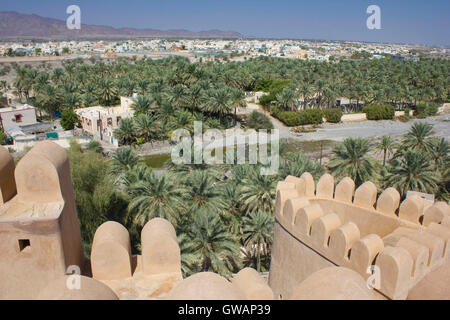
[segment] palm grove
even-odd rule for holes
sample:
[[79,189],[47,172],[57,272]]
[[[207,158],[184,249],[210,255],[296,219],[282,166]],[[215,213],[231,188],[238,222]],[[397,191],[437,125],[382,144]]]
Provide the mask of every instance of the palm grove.
[[[113,220],[123,223],[131,232],[134,252],[139,252],[139,233],[146,221],[154,217],[163,217],[172,222],[177,230],[182,256],[182,268],[185,275],[200,271],[210,270],[227,275],[244,266],[252,266],[261,271],[269,270],[276,182],[290,175],[299,176],[308,170],[317,179],[328,170],[337,180],[348,175],[359,185],[368,180],[375,182],[380,191],[389,186],[396,187],[404,198],[408,189],[437,194],[438,199],[449,200],[449,146],[447,140],[435,138],[432,126],[416,122],[399,142],[387,136],[376,142],[358,138],[349,138],[336,146],[329,162],[324,166],[290,149],[288,144],[282,144],[280,151],[280,169],[277,175],[263,177],[257,165],[212,166],[204,165],[176,165],[169,163],[166,171],[158,172],[146,166],[130,147],[121,147],[111,159],[103,156],[99,144],[92,142],[86,149],[74,143],[69,150],[77,207],[87,255],[96,228],[104,221]],[[242,62],[218,63],[191,63],[185,58],[173,57],[161,60],[141,59],[117,59],[107,63],[99,61],[89,64],[79,60],[73,60],[50,72],[29,68],[17,67],[13,85],[19,97],[33,103],[43,115],[52,118],[56,111],[71,112],[74,108],[101,104],[106,106],[118,104],[119,95],[128,96],[138,93],[134,106],[136,112],[133,119],[122,119],[115,134],[122,144],[131,145],[169,139],[173,130],[184,127],[192,132],[194,121],[203,121],[205,130],[209,128],[225,129],[234,126],[236,108],[245,106],[244,92],[258,90],[274,83],[283,83],[273,95],[271,104],[286,111],[295,110],[298,99],[302,99],[301,109],[320,109],[334,106],[338,97],[346,97],[357,102],[388,104],[400,109],[424,103],[448,101],[449,65],[448,60],[422,60],[417,62],[382,60],[348,61],[333,63],[285,59],[257,58]]]

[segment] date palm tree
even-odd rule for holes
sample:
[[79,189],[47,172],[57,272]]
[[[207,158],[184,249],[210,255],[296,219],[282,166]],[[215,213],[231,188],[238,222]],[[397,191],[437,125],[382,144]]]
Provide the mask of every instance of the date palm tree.
[[222,196],[221,192],[218,188],[217,183],[209,171],[193,171],[187,178],[185,183],[187,187],[187,190],[185,196],[187,200],[191,205],[190,208],[194,211],[203,208],[208,211],[219,213],[226,208],[226,203]]
[[139,136],[144,137],[145,141],[150,142],[157,137],[157,136],[159,132],[159,127],[155,117],[151,115],[147,114],[139,114],[134,118],[134,122],[136,130],[137,131]]
[[242,210],[247,213],[255,212],[261,210],[268,212],[273,212],[274,206],[275,194],[276,180],[274,176],[265,175],[261,175],[259,166],[252,166],[249,170],[242,182],[241,195],[239,200],[242,204]]
[[181,107],[185,105],[187,94],[188,94],[186,89],[183,85],[179,84],[178,84],[173,87],[168,95],[168,100],[173,106],[177,108]]
[[297,104],[297,100],[295,91],[290,88],[284,88],[282,92],[276,95],[275,105],[280,108],[284,110],[291,110],[289,111],[295,110]]
[[229,114],[233,107],[230,91],[225,88],[220,88],[218,89],[214,89],[210,91],[208,97],[204,103],[203,110],[221,116]]
[[377,144],[376,142],[375,148],[383,152],[383,167],[385,166],[387,158],[388,158],[394,153],[393,149],[395,144],[394,140],[389,136],[383,136]]
[[112,173],[117,174],[122,172],[127,171],[134,167],[138,162],[139,158],[137,156],[130,147],[123,147],[118,149],[117,149],[116,153],[112,156],[111,168],[110,168]]
[[200,269],[200,259],[199,255],[195,252],[191,252],[191,242],[187,234],[183,232],[184,233],[177,233],[177,236],[180,249],[181,261],[181,269],[183,277],[188,277],[193,274],[198,272]]
[[256,252],[257,265],[256,268],[257,272],[261,272],[261,253],[264,255],[270,255],[270,247],[272,243],[273,236],[273,232],[274,218],[272,214],[267,212],[261,211],[256,212],[252,212],[247,216],[243,218],[243,234],[242,238],[247,251],[251,251]]
[[386,180],[386,184],[397,189],[404,198],[406,195],[407,191],[416,191],[430,193],[434,193],[437,189],[437,184],[439,176],[435,169],[433,167],[428,158],[427,154],[417,151],[407,150],[402,157],[393,160],[388,169],[388,174]]
[[97,96],[98,94],[98,99],[102,105],[109,106],[111,106],[115,101],[118,97],[117,95],[118,93],[115,83],[111,78],[100,78],[98,82],[98,91]]
[[39,106],[49,115],[52,120],[54,116],[56,111],[57,111],[60,104],[60,98],[59,100],[60,94],[58,90],[57,90],[55,86],[51,84],[46,84],[40,91],[37,97],[36,98],[36,102],[37,100]]
[[357,187],[366,181],[377,179],[377,161],[368,155],[371,149],[371,144],[368,139],[360,138],[346,138],[344,142],[337,145],[336,146],[333,151],[334,154],[328,164],[328,168],[335,177],[339,179],[347,176],[353,179]]
[[312,95],[313,92],[312,87],[311,85],[303,81],[299,88],[299,92],[303,99],[303,104],[302,109],[306,109],[307,103],[308,98]]
[[187,99],[189,106],[190,104],[192,114],[194,114],[195,110],[198,109],[201,105],[204,98],[204,94],[202,88],[197,84],[188,89],[188,95]]
[[140,226],[144,226],[146,222],[155,217],[160,217],[168,220],[175,226],[177,225],[180,215],[183,211],[184,205],[183,195],[185,191],[181,186],[173,182],[169,174],[162,174],[158,175],[152,171],[142,179],[131,185],[129,189],[129,194],[133,197],[128,208],[128,216],[133,222]]
[[236,125],[237,115],[237,108],[244,108],[248,105],[247,104],[245,100],[245,96],[242,90],[234,89],[232,92],[231,96],[231,100],[234,107],[234,125]]
[[119,140],[120,144],[123,144],[128,145],[135,141],[135,136],[136,130],[135,125],[132,119],[130,118],[124,118],[119,121],[119,126],[115,129],[113,133],[115,138]]
[[299,177],[305,172],[309,172],[316,178],[318,178],[324,174],[325,168],[318,163],[307,158],[302,154],[298,153],[292,160],[288,160],[281,166],[280,171],[280,175],[282,179],[283,179],[290,175],[292,176]]
[[218,273],[222,275],[230,275],[233,270],[239,266],[239,247],[235,238],[226,228],[220,219],[219,215],[209,211],[200,209],[195,213],[193,219],[187,233],[189,240],[186,251],[196,255],[198,258],[200,266],[200,271],[210,271]]
[[448,141],[444,138],[433,138],[431,141],[431,156],[434,162],[434,167],[439,170],[444,170],[444,169],[449,167],[450,157],[449,158],[450,150],[450,145]]
[[421,152],[430,153],[432,149],[432,136],[434,133],[432,125],[427,123],[421,122],[415,122],[411,127],[408,133],[404,136],[401,147],[401,151],[409,150],[413,150]]
[[135,111],[138,114],[145,114],[150,113],[153,107],[153,101],[151,97],[146,95],[138,95],[138,96],[133,102],[131,106]]

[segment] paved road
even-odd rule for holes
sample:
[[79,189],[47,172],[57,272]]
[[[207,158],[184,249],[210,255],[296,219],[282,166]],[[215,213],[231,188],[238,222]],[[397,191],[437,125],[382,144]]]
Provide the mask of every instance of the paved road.
[[[341,141],[348,137],[377,138],[387,134],[393,138],[398,138],[407,133],[411,126],[415,122],[424,122],[432,124],[434,126],[434,130],[437,136],[445,138],[450,141],[450,115],[448,114],[432,117],[425,119],[414,119],[407,122],[393,121],[389,120],[354,122],[335,124],[324,124],[315,132],[302,134],[299,138],[297,135],[296,139],[303,140],[330,140]],[[292,135],[296,134],[290,133]]]
[[[328,140],[341,141],[348,137],[377,138],[387,134],[393,138],[398,138],[407,133],[411,126],[415,122],[424,122],[432,124],[435,132],[437,136],[445,138],[450,141],[450,113],[448,113],[433,117],[429,117],[425,119],[414,119],[407,122],[394,121],[390,120],[350,122],[335,124],[327,123],[323,124],[314,132],[298,134],[290,132],[290,129],[278,120],[263,111],[260,107],[259,111],[264,113],[270,117],[275,128],[279,130],[280,134],[280,138],[289,138],[306,141],[323,140]],[[251,106],[257,106],[253,104]]]

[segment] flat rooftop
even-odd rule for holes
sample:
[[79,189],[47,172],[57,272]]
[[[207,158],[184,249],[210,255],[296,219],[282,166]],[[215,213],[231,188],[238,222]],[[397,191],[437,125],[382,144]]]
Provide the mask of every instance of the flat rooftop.
[[8,202],[0,206],[0,221],[5,220],[13,220],[42,217],[58,217],[63,207],[63,202],[43,203],[36,203],[24,202],[18,200],[17,196]]

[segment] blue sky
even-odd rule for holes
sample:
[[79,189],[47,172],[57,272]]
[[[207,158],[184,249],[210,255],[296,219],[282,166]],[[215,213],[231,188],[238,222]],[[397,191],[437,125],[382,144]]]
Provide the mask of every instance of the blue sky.
[[[450,0],[444,0],[306,0],[228,0],[224,1],[208,0],[78,0],[1,0],[0,11],[16,11],[22,13],[33,13],[43,16],[66,20],[66,7],[72,4],[80,5],[83,24],[106,25],[116,27],[124,27],[165,29],[187,29],[193,31],[216,29],[238,31],[246,36],[263,37],[338,40],[355,40],[450,46]],[[381,30],[369,30],[366,26],[367,17],[366,8],[373,3],[381,8]]]

